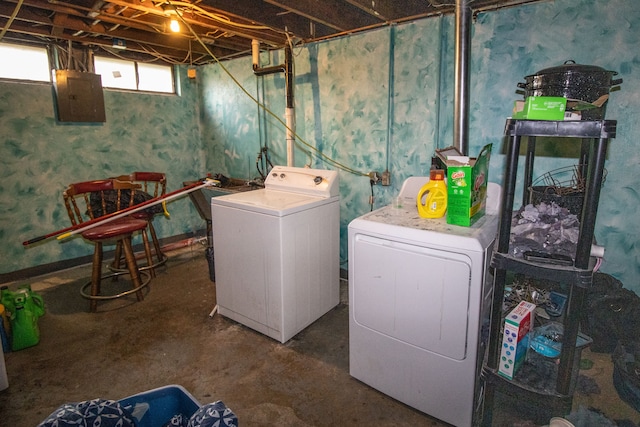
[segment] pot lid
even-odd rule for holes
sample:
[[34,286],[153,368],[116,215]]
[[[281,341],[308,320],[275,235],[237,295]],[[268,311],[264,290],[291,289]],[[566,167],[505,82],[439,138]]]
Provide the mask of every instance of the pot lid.
[[576,64],[574,60],[567,60],[563,65],[547,68],[539,71],[534,75],[542,75],[556,73],[575,72],[590,73],[601,72],[610,73],[613,75],[617,75],[618,73],[614,71],[609,71],[597,66],[591,65],[586,65]]

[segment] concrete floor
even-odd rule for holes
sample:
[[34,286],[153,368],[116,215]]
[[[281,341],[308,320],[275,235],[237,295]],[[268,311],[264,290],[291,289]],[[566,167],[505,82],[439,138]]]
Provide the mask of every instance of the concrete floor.
[[[88,313],[88,302],[79,295],[79,288],[90,275],[90,266],[85,266],[35,278],[27,282],[44,298],[47,313],[39,321],[41,340],[37,346],[5,355],[10,387],[0,393],[0,426],[35,426],[61,404],[94,398],[119,399],[141,392],[171,384],[183,385],[201,404],[221,400],[237,414],[241,426],[323,426],[328,425],[377,426],[446,426],[441,422],[406,406],[350,377],[348,365],[348,321],[347,284],[343,281],[341,304],[284,345],[218,315],[210,319],[209,314],[215,303],[215,286],[210,280],[203,246],[196,245],[171,252],[169,261],[152,281],[143,302],[136,302],[135,298],[99,303],[98,313]],[[574,399],[574,409],[584,405],[600,409],[611,419],[631,419],[631,425],[640,423],[640,414],[621,401],[612,387],[610,354],[600,355],[584,350],[583,357],[595,361],[594,368],[581,372],[598,382],[599,392],[581,396],[579,389]],[[530,426],[535,425],[497,410],[495,425]]]

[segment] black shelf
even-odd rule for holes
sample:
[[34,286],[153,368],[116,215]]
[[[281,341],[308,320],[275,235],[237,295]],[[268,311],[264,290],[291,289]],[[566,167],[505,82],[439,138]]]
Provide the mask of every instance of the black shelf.
[[508,119],[505,126],[504,136],[528,136],[551,137],[582,138],[594,139],[598,138],[607,139],[613,139],[616,135],[617,122],[612,120],[592,121],[552,121],[530,120],[522,120]]
[[515,273],[519,273],[539,279],[549,279],[551,276],[553,281],[560,283],[568,283],[585,288],[591,286],[593,272],[592,268],[582,269],[572,266],[566,266],[554,265],[524,260],[520,258],[516,258],[508,254],[495,252],[492,257],[491,266],[496,269],[503,270],[507,270]]
[[[609,140],[615,138],[617,122],[611,120],[589,121],[548,121],[507,119],[504,134],[507,139],[507,156],[498,233],[491,264],[494,269],[494,292],[486,362],[482,372],[485,385],[484,407],[482,425],[491,426],[493,405],[497,392],[510,396],[520,403],[526,402],[548,408],[553,416],[563,416],[570,412],[575,378],[572,378],[576,353],[579,325],[587,290],[592,285],[594,260],[590,255],[601,188],[604,177],[604,163]],[[580,167],[585,180],[584,198],[580,215],[579,235],[573,266],[562,266],[516,258],[509,253],[512,214],[514,205],[520,148],[523,138],[527,140],[524,170],[524,184],[522,192],[522,206],[528,204],[535,157],[536,137],[568,138],[581,140]],[[498,374],[502,335],[501,330],[504,319],[502,310],[508,275],[507,271],[539,279],[547,279],[568,290],[568,297],[563,320],[563,337],[562,348],[557,369],[544,387],[531,386],[519,380],[517,375],[512,381]],[[550,421],[548,417],[536,421],[544,424]]]
[[529,384],[526,380],[519,380],[519,374],[512,381],[500,375],[497,370],[486,367],[484,367],[483,372],[485,375],[490,374],[490,380],[496,382],[501,382],[504,387],[509,387],[510,394],[514,394],[519,392],[526,393],[531,396],[536,396],[535,399],[564,398],[571,398],[571,394],[561,394],[556,392],[552,383],[548,381],[543,387]]
[[[483,370],[483,375],[485,382],[485,388],[492,387],[498,392],[502,394],[509,402],[504,405],[511,408],[519,404],[518,412],[525,418],[539,418],[538,423],[547,423],[555,415],[570,413],[573,399],[571,394],[561,394],[549,389],[542,390],[538,387],[534,387],[516,380],[510,380],[499,375],[497,371],[484,366]],[[498,397],[492,397],[492,400],[498,400]]]

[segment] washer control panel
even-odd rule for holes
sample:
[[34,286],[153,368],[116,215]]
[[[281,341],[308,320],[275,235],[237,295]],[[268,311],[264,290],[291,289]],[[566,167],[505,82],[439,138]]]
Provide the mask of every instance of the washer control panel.
[[265,189],[293,192],[320,197],[331,197],[339,195],[338,175],[337,171],[283,166],[275,166],[268,175],[265,181]]

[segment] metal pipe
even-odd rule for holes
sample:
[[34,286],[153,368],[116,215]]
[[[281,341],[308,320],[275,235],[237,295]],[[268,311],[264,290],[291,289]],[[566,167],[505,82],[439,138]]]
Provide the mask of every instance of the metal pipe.
[[443,49],[444,39],[445,41],[444,34],[443,15],[439,15],[439,27],[438,32],[439,36],[438,53],[438,67],[436,87],[435,91],[436,95],[436,106],[435,111],[436,115],[435,120],[434,145],[435,149],[441,148],[440,143],[440,130],[442,104],[440,101],[442,94],[442,79],[445,60],[444,61],[445,53],[445,49]]
[[287,166],[294,166],[295,119],[294,96],[293,84],[294,80],[293,73],[292,49],[288,43],[284,48],[285,60],[283,64],[267,67],[259,67],[259,41],[253,39],[252,44],[252,53],[253,71],[256,76],[260,76],[282,72],[285,74],[285,91],[286,103],[285,116],[286,134],[287,156]]
[[260,67],[259,60],[259,50],[260,42],[254,39],[252,42],[252,53],[253,71],[256,76],[262,76],[282,72],[286,72],[286,63],[268,67]]
[[386,171],[388,171],[390,166],[390,148],[392,144],[393,138],[394,105],[394,82],[395,76],[394,72],[395,62],[395,34],[396,24],[391,24],[389,31],[389,56],[388,79],[388,95],[387,128],[386,157]]
[[472,12],[469,4],[469,0],[456,0],[456,7],[455,11],[456,23],[455,66],[454,113],[454,146],[464,155],[468,155],[469,99],[469,67],[471,22]]
[[284,69],[285,74],[286,94],[285,92],[286,100],[286,108],[294,108],[293,79],[293,69],[292,52],[291,48],[288,43],[284,48],[285,60],[285,71]]
[[294,81],[293,75],[292,52],[291,48],[288,43],[284,48],[285,56],[285,86],[286,108],[285,112],[286,126],[287,166],[294,166],[295,127],[294,91],[293,81]]

